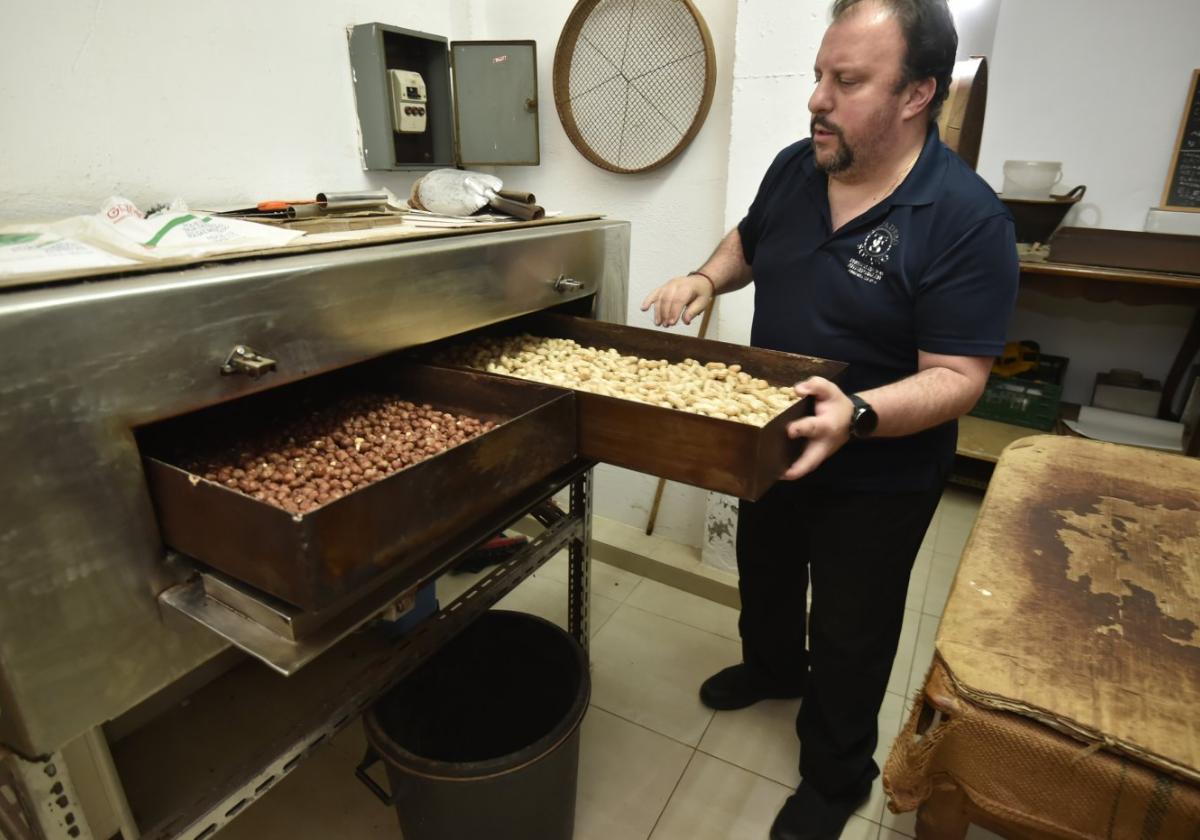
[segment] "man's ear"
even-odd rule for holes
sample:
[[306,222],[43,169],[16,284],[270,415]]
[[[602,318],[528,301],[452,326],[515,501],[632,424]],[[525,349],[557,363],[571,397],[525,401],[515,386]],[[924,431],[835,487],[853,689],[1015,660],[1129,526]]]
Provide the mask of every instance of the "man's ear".
[[911,84],[902,111],[903,117],[907,119],[914,117],[929,106],[936,91],[936,80],[932,77],[928,77]]

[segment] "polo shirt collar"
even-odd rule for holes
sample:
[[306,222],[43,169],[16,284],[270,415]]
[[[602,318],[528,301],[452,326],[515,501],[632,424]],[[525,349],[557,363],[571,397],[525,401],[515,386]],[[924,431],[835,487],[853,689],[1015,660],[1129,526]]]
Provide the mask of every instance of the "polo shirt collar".
[[929,127],[923,148],[913,169],[901,184],[883,204],[916,206],[932,204],[938,195],[945,172],[945,161],[940,153],[941,147],[939,131],[936,122]]

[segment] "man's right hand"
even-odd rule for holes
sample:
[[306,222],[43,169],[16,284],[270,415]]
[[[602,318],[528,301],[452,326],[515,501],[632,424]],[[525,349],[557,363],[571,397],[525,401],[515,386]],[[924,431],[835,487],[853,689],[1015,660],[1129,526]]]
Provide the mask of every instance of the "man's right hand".
[[701,275],[687,275],[672,279],[649,294],[642,303],[641,310],[646,311],[654,306],[654,325],[670,327],[676,324],[681,319],[686,326],[698,315],[702,313],[713,297],[713,291],[709,281]]

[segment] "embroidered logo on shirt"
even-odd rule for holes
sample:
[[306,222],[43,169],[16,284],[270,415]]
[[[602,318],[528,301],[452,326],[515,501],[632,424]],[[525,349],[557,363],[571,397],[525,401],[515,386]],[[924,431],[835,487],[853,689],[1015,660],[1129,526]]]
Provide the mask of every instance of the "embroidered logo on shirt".
[[858,246],[857,250],[860,257],[865,259],[873,265],[880,266],[888,261],[890,253],[900,239],[900,234],[895,225],[885,222],[872,230]]
[[870,283],[877,284],[883,277],[883,267],[888,261],[891,251],[899,241],[900,235],[895,225],[885,222],[871,231],[857,247],[857,254],[864,259],[851,258],[846,267],[851,275]]

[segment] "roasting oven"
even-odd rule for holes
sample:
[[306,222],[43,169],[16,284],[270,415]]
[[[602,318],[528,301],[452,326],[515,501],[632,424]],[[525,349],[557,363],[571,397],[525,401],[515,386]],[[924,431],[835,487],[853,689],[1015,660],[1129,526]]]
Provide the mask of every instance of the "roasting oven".
[[[665,339],[607,322],[624,321],[630,228],[623,222],[591,220],[314,253],[235,261],[146,274],[0,288],[0,330],[6,360],[0,372],[0,477],[6,503],[0,518],[0,742],[9,753],[0,780],[18,794],[32,837],[87,837],[60,751],[69,741],[87,735],[106,783],[120,790],[101,727],[124,719],[201,673],[233,646],[254,658],[245,662],[256,698],[291,698],[289,707],[255,726],[255,740],[207,791],[154,796],[156,812],[117,815],[148,837],[208,837],[437,646],[562,548],[570,549],[570,629],[586,647],[591,465],[600,459],[744,496],[758,496],[795,451],[781,427],[808,407],[801,403],[760,431],[718,420],[437,365],[413,348],[534,317],[542,330],[666,357],[718,352],[787,382],[815,372],[836,379],[839,364],[676,337]],[[268,424],[306,400],[360,387],[486,419],[492,430],[302,515],[271,506],[192,474],[179,456],[191,443]],[[445,570],[453,558],[528,513],[545,528],[527,548],[402,640],[354,631]],[[141,743],[161,743],[174,714],[167,712],[115,745],[117,765]],[[0,791],[0,833],[20,837],[20,816]],[[646,429],[656,429],[663,446],[644,447]],[[547,501],[569,490],[569,510]]]

